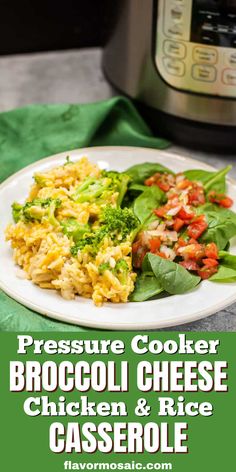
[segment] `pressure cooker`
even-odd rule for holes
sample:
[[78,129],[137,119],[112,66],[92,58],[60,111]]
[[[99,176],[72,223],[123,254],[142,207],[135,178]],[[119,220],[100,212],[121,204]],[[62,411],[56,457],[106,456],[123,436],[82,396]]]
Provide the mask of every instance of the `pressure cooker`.
[[136,101],[138,107],[154,129],[173,140],[196,147],[215,148],[225,151],[234,151],[236,143],[236,0],[113,0],[113,14],[111,32],[105,49],[103,62],[106,75],[115,86],[119,90]]

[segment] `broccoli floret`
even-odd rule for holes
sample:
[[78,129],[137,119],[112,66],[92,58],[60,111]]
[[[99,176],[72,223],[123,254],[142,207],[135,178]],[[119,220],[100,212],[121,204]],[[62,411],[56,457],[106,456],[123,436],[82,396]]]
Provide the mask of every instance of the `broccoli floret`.
[[124,209],[118,208],[107,207],[104,211],[102,217],[102,222],[105,226],[108,234],[113,238],[111,239],[125,240],[128,234],[130,234],[139,226],[139,222],[131,209],[125,208]]
[[118,260],[116,264],[115,269],[117,273],[122,272],[127,272],[129,269],[127,262],[123,259],[119,259],[121,260]]
[[104,200],[108,197],[107,192],[111,184],[111,180],[107,178],[95,179],[97,178],[89,177],[76,189],[75,193],[72,197],[75,201],[79,203],[86,202],[92,202],[96,200],[96,199],[100,199],[103,198]]
[[12,205],[12,215],[15,222],[16,223],[21,219],[22,211],[23,207],[24,206],[16,202],[15,201]]
[[47,216],[49,223],[53,225],[53,226],[57,226],[59,224],[55,216],[55,212],[58,207],[60,207],[61,203],[61,200],[59,199],[55,199],[53,200],[52,200],[48,208],[48,212]]
[[124,259],[121,259],[117,261],[114,271],[116,276],[117,276],[123,286],[126,283],[127,279],[127,275],[129,271],[129,267],[127,263]]
[[99,265],[98,269],[100,274],[102,274],[107,270],[111,270],[111,268],[109,264],[110,263],[103,263]]
[[129,271],[129,268],[127,262],[123,259],[119,259],[121,260],[118,260],[114,268],[111,268],[110,264],[108,263],[104,263],[100,264],[98,268],[99,272],[101,275],[107,270],[111,271],[119,280],[123,286],[126,283],[127,279],[127,275]]
[[92,233],[88,235],[83,237],[81,240],[77,241],[75,245],[71,247],[71,254],[76,257],[78,253],[79,250],[82,250],[86,248],[88,251],[94,254],[96,254],[97,249],[97,245],[95,239],[95,234]]
[[72,197],[77,203],[98,201],[99,202],[106,202],[116,191],[119,195],[117,199],[117,206],[120,206],[127,190],[128,184],[130,180],[129,176],[115,172],[107,172],[103,171],[100,178],[88,177],[76,190]]
[[100,244],[102,243],[103,239],[107,236],[113,240],[116,245],[126,240],[127,236],[132,234],[139,226],[139,222],[131,210],[127,209],[128,208],[123,209],[117,208],[107,207],[104,211],[100,221],[101,227],[96,231],[87,234],[72,247],[71,251],[73,255],[77,255],[79,249],[80,250],[85,249],[89,251],[94,254],[98,252]]
[[123,200],[127,190],[129,182],[131,181],[130,177],[126,174],[113,171],[103,171],[102,175],[112,179],[112,185],[119,194],[117,201],[117,207],[121,206]]
[[47,186],[46,185],[46,179],[44,175],[42,174],[34,174],[33,178],[34,178],[35,183],[41,187]]
[[79,241],[85,234],[90,232],[90,228],[88,224],[81,225],[83,224],[76,222],[78,221],[74,218],[69,218],[69,219],[62,221],[61,224],[63,231],[67,236],[72,237],[75,243]]
[[27,222],[34,221],[42,221],[43,218],[47,219],[53,226],[59,224],[55,217],[55,211],[61,204],[61,199],[54,199],[50,198],[44,199],[39,199],[37,198],[33,200],[22,205],[15,203],[12,206],[13,217],[16,222],[20,220]]

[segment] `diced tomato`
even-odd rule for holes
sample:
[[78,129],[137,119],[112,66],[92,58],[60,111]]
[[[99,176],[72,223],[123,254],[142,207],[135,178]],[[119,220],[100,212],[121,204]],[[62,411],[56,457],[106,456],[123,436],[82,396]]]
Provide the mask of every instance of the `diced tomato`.
[[178,217],[181,219],[186,220],[190,220],[195,216],[193,212],[191,211],[186,211],[183,207],[179,210],[178,215]]
[[162,218],[163,218],[166,213],[169,210],[165,207],[167,206],[163,206],[159,208],[154,210],[154,214],[159,217]]
[[142,267],[142,263],[144,258],[148,251],[148,249],[144,247],[142,247],[137,251],[139,252],[133,253],[133,266],[138,269],[140,269]]
[[180,190],[183,190],[187,188],[192,185],[192,182],[187,179],[184,179],[177,184],[177,188]]
[[188,227],[187,229],[187,233],[190,238],[197,239],[201,236],[203,232],[207,229],[208,225],[205,219],[205,215],[201,215],[195,219]]
[[178,263],[185,268],[185,269],[195,271],[199,270],[199,265],[195,262],[197,261],[190,260],[186,260],[188,261],[182,261]]
[[202,261],[206,267],[217,267],[219,263],[218,262],[216,259],[208,258],[204,258]]
[[179,253],[184,259],[185,260],[191,260],[198,261],[202,259],[204,257],[205,253],[204,249],[204,245],[199,244],[195,242],[195,244],[191,244],[187,245],[184,249],[184,251],[180,251]]
[[138,250],[141,246],[141,242],[142,241],[138,240],[137,241],[133,243],[132,247],[132,251],[134,254],[138,252]]
[[190,190],[188,194],[188,203],[191,205],[196,206],[203,205],[205,202],[205,198],[203,190],[200,188],[195,188],[191,190]]
[[176,179],[174,175],[166,172],[162,173],[157,173],[155,174],[150,178],[145,181],[146,185],[157,185],[162,191],[167,192],[176,185]]
[[204,267],[197,271],[197,274],[202,278],[200,279],[205,280],[209,278],[216,273],[217,273],[218,270],[217,267]]
[[233,204],[233,200],[229,197],[222,193],[216,193],[215,191],[211,191],[208,195],[208,198],[211,203],[215,203],[225,208],[230,208]]
[[168,192],[170,188],[170,185],[164,181],[159,180],[157,183],[157,187],[158,185],[160,189],[164,192]]
[[178,194],[176,193],[172,190],[173,191],[169,192],[168,196],[168,200],[172,200],[176,198],[177,200],[178,198]]
[[218,259],[218,249],[215,243],[210,243],[206,245],[205,250],[205,254],[207,258],[216,259]]
[[233,204],[233,200],[229,197],[227,196],[221,200],[219,204],[221,206],[225,208],[230,208]]
[[161,257],[165,259],[167,259],[167,258],[166,254],[160,251],[156,251],[158,252],[156,254]]
[[161,243],[160,238],[156,237],[157,238],[152,238],[149,242],[150,247],[150,251],[155,254],[159,249],[161,245]]
[[172,176],[173,175],[166,173],[157,173],[144,181],[145,185],[150,186],[155,185],[159,187],[162,191],[167,192],[170,190],[171,186],[170,176],[171,178]]
[[133,265],[136,268],[141,268],[143,260],[145,256],[148,251],[148,249],[147,247],[142,245],[142,242],[139,238],[137,241],[133,243],[132,247]]
[[178,240],[178,243],[177,243],[179,247],[184,247],[188,245],[189,244],[187,240],[186,242],[183,238],[180,237]]
[[174,231],[179,232],[180,230],[184,225],[185,224],[183,220],[177,217],[174,219],[174,223],[173,227]]
[[216,195],[218,194],[214,191],[210,191],[208,194],[208,200],[212,203],[218,203],[218,198],[220,194]]
[[144,183],[146,186],[150,186],[154,185],[154,181],[153,177],[149,177],[151,178],[146,179]]

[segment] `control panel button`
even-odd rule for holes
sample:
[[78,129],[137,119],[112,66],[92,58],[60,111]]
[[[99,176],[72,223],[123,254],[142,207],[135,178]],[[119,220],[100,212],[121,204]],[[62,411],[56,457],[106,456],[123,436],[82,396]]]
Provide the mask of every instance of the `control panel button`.
[[225,61],[226,65],[230,66],[228,67],[236,68],[236,52],[232,52],[230,53],[226,53],[225,56]]
[[168,56],[179,59],[183,59],[185,57],[186,53],[186,46],[182,43],[176,41],[166,40],[164,43],[164,53]]
[[169,34],[178,37],[182,37],[183,35],[183,23],[178,23],[174,22],[168,27],[167,32]]
[[192,68],[192,75],[193,79],[200,81],[210,82],[214,82],[216,79],[217,73],[216,68],[212,66],[195,64]]
[[228,85],[236,86],[236,70],[225,69],[223,72],[223,74],[222,79],[225,84]]
[[209,48],[199,47],[198,46],[194,48],[193,52],[193,56],[194,62],[201,63],[211,64],[215,64],[217,61],[217,52],[216,50],[212,48]]
[[182,20],[183,14],[183,7],[177,4],[173,4],[173,6],[170,11],[170,14],[173,20]]
[[184,40],[189,41],[191,36],[192,7],[192,1],[170,0],[161,0],[158,2],[159,26],[159,31],[163,29],[164,34],[168,37],[166,38]]
[[163,59],[163,63],[166,70],[169,74],[177,76],[183,76],[185,72],[185,66],[184,62],[181,61],[173,58],[165,57]]

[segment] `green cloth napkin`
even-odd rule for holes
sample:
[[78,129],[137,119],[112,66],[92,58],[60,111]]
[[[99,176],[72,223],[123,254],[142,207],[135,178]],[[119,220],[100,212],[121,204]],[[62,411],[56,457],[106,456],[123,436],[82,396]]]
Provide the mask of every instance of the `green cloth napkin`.
[[[141,146],[162,149],[168,147],[169,143],[165,140],[153,136],[149,128],[138,113],[133,104],[124,97],[115,97],[106,101],[86,104],[33,105],[0,114],[0,182],[20,169],[44,157],[64,151],[90,146],[110,145]],[[81,327],[55,321],[36,313],[19,304],[0,291],[0,331],[85,331]]]

